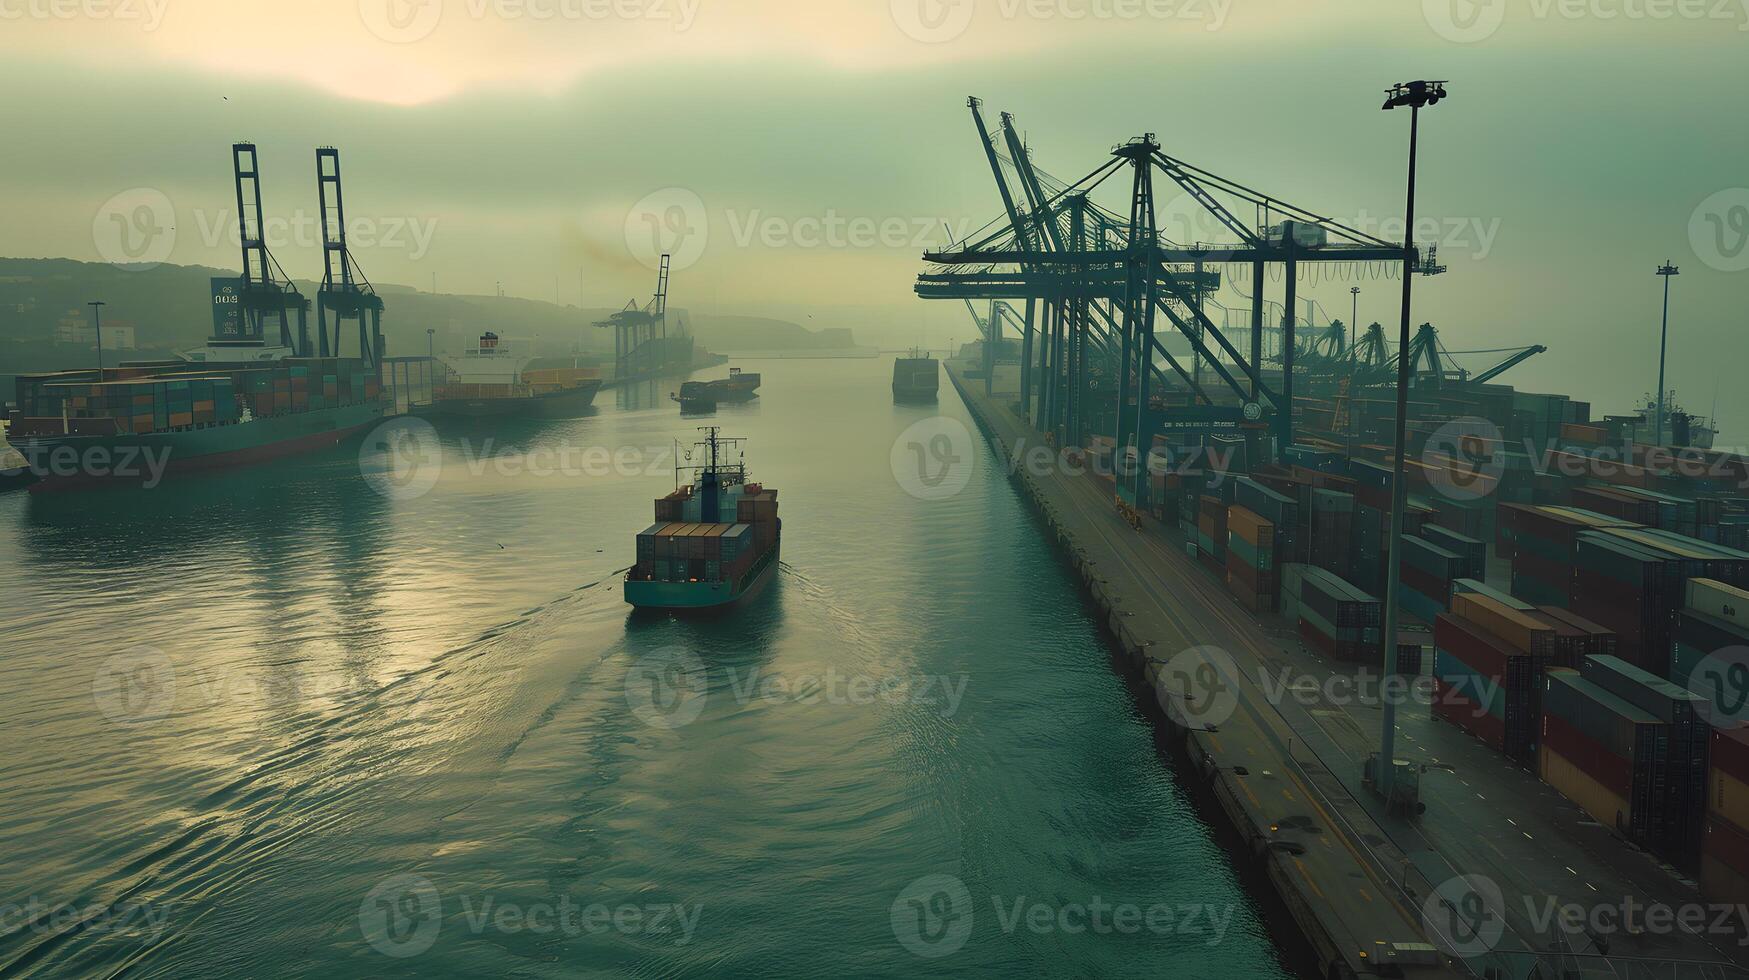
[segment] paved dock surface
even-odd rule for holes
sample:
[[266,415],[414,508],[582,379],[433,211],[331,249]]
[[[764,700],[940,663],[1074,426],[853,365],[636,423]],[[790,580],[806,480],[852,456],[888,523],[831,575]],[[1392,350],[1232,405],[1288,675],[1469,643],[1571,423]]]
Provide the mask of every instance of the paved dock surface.
[[[1257,848],[1275,848],[1283,897],[1321,956],[1338,956],[1358,976],[1375,971],[1379,952],[1394,944],[1444,942],[1467,956],[1458,966],[1480,976],[1490,967],[1524,977],[1535,964],[1588,977],[1742,977],[1745,948],[1715,925],[1728,910],[1708,910],[1706,926],[1647,928],[1645,908],[1659,903],[1678,910],[1702,905],[1693,884],[1593,821],[1545,784],[1416,703],[1398,707],[1398,757],[1427,766],[1420,789],[1427,811],[1413,820],[1392,815],[1361,782],[1362,764],[1377,743],[1381,712],[1376,698],[1355,696],[1329,679],[1354,677],[1357,666],[1333,662],[1302,646],[1287,623],[1272,614],[1261,619],[1238,604],[1215,574],[1187,555],[1179,531],[1145,518],[1139,532],[1117,514],[1109,482],[1055,465],[1022,475],[1099,599],[1114,608],[1115,633],[1141,648],[1150,680],[1169,706],[1184,685],[1182,669],[1212,657],[1191,649],[1215,647],[1236,676],[1236,705],[1181,705],[1174,717],[1196,729],[1187,736],[1189,751],[1205,755],[1224,806],[1232,798],[1241,832],[1255,828]],[[1007,458],[1044,443],[1041,435],[1010,409],[1014,394],[983,397],[981,381],[965,381],[949,368],[955,384]],[[1479,900],[1489,914],[1466,922],[1497,923],[1477,940],[1461,918],[1454,923],[1432,892],[1466,906]],[[1568,905],[1585,913],[1587,928],[1564,929],[1554,911]],[[1408,966],[1404,976],[1448,975],[1437,969]],[[1615,914],[1626,903],[1630,922]]]

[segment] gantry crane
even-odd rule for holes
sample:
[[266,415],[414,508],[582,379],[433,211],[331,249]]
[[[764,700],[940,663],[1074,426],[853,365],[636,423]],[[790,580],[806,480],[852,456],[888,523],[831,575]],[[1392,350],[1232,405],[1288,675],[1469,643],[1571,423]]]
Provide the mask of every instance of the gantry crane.
[[342,327],[346,320],[357,321],[359,357],[374,365],[380,365],[384,350],[381,328],[382,300],[357,265],[347,246],[339,151],[332,147],[321,147],[316,150],[316,160],[323,246],[324,274],[317,296],[319,334],[318,353],[321,357],[340,356]]
[[[1276,391],[1261,376],[1264,293],[1268,265],[1279,265],[1286,284],[1285,310],[1296,309],[1296,282],[1300,263],[1379,262],[1420,270],[1420,254],[1411,246],[1376,238],[1168,155],[1151,133],[1113,147],[1108,161],[1072,184],[1053,180],[1049,191],[1005,113],[1002,136],[1022,193],[1012,192],[975,97],[967,102],[1003,205],[1004,216],[973,237],[924,254],[930,269],[918,277],[916,292],[922,298],[998,298],[1028,301],[1027,329],[1023,337],[1021,401],[1038,425],[1071,440],[1083,433],[1088,355],[1112,357],[1118,386],[1116,436],[1120,452],[1145,453],[1171,413],[1188,414],[1157,405],[1150,390],[1163,359],[1203,406],[1200,417],[1212,418],[1220,411],[1200,384],[1204,363],[1254,416],[1271,410],[1279,443],[1292,442],[1294,323],[1283,319],[1283,376]],[[1154,175],[1163,174],[1237,240],[1173,243],[1160,235],[1155,204]],[[1248,267],[1254,280],[1249,358],[1204,314],[1204,299],[1219,286],[1222,265]],[[1094,205],[1089,194],[1122,169],[1130,172],[1127,215]],[[1161,317],[1188,340],[1197,359],[1195,376],[1185,371],[1155,335]],[[1220,197],[1255,207],[1257,221],[1241,220]],[[1146,474],[1138,469],[1130,490],[1136,503],[1145,501]],[[1041,382],[1034,408],[1034,380]]]
[[[256,146],[248,141],[232,145],[234,180],[242,261],[242,272],[239,299],[241,337],[213,339],[220,346],[228,340],[250,343],[267,341],[266,324],[270,317],[278,323],[278,344],[301,356],[309,356],[307,318],[310,304],[279,265],[266,245]],[[287,311],[297,314],[295,338]]]
[[625,308],[610,315],[608,319],[596,322],[595,326],[614,330],[615,344],[615,377],[622,378],[637,376],[658,370],[665,362],[667,333],[666,312],[671,265],[671,255],[665,252],[660,258],[656,290],[652,299],[640,307],[635,300],[629,301]]

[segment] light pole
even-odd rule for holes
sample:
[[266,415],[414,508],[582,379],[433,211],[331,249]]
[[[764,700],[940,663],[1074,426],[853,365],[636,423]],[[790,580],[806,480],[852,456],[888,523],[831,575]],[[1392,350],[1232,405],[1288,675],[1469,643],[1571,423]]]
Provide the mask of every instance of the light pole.
[[[1385,663],[1382,675],[1389,679],[1397,674],[1396,654],[1402,530],[1405,496],[1406,419],[1408,408],[1411,296],[1413,278],[1419,263],[1413,243],[1419,109],[1436,104],[1446,96],[1443,81],[1415,81],[1395,85],[1387,94],[1384,111],[1406,106],[1411,109],[1402,293],[1400,320],[1391,507],[1387,551],[1387,586],[1381,638]],[[1395,705],[1390,697],[1380,698],[1383,710],[1378,780],[1388,808],[1391,804],[1394,782]]]
[[101,340],[100,308],[106,304],[102,301],[92,301],[87,304],[93,308],[93,322],[96,339],[97,367],[97,379],[100,384],[103,380],[103,364]]
[[428,359],[434,359],[434,340],[435,328],[427,328],[426,332],[428,336]]
[[1657,269],[1656,274],[1662,278],[1664,283],[1663,308],[1660,349],[1654,445],[1662,447],[1664,443],[1666,408],[1665,374],[1670,278],[1679,274],[1679,269],[1667,261]]
[[[1360,287],[1356,286],[1351,286],[1351,310],[1350,331],[1358,331],[1357,303]],[[1351,345],[1355,339],[1352,335],[1348,340]]]

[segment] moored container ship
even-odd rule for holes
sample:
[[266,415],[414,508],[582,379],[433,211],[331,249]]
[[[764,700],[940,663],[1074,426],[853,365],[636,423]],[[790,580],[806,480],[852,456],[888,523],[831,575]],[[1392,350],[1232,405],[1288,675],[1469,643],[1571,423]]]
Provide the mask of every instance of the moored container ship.
[[708,408],[723,402],[735,403],[748,401],[757,396],[757,390],[762,382],[759,373],[747,373],[738,368],[731,368],[729,378],[706,381],[685,381],[674,398],[685,409]]
[[722,455],[741,440],[721,438],[717,427],[704,427],[707,437],[694,451],[702,454],[694,482],[655,500],[655,523],[637,536],[637,562],[626,574],[624,588],[625,602],[640,608],[679,610],[725,607],[758,592],[774,573],[778,560],[781,531],[775,490],[747,480],[744,462],[726,463]]
[[533,358],[519,355],[492,332],[484,333],[475,347],[466,349],[461,357],[448,361],[456,376],[434,391],[434,410],[439,414],[473,417],[574,418],[587,414],[602,383],[597,370],[576,368],[527,369]]
[[278,357],[271,360],[245,360],[240,349],[236,360],[171,361],[19,376],[17,384],[19,407],[10,420],[9,438],[37,479],[29,488],[38,492],[83,485],[115,483],[149,485],[165,474],[229,467],[305,452],[334,444],[383,418],[387,403],[375,367],[363,359]]
[[914,350],[907,356],[898,357],[895,361],[892,382],[892,391],[895,402],[934,402],[938,399],[939,376],[939,362],[927,353],[920,350]]

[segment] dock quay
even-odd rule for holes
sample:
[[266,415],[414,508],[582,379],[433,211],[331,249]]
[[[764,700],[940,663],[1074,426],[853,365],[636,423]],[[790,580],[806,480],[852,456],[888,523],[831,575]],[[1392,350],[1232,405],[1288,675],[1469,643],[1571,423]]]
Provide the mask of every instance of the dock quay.
[[[1749,977],[1742,937],[1743,907],[1706,902],[1693,881],[1592,818],[1541,780],[1419,703],[1398,710],[1398,756],[1420,769],[1423,812],[1411,817],[1394,813],[1363,783],[1362,772],[1380,725],[1380,702],[1357,685],[1365,673],[1306,647],[1281,616],[1247,610],[1219,580],[1186,554],[1182,532],[1147,515],[1118,513],[1110,484],[1080,468],[1013,465],[1026,451],[1049,443],[1019,414],[1015,390],[984,394],[985,381],[966,379],[968,365],[948,363],[946,373],[984,436],[1079,578],[1113,645],[1154,696],[1165,739],[1214,802],[1205,816],[1242,842],[1240,868],[1268,882],[1286,915],[1326,977]],[[1219,665],[1222,684],[1186,684],[1186,677]],[[1423,662],[1419,679],[1431,686],[1430,665]]]

